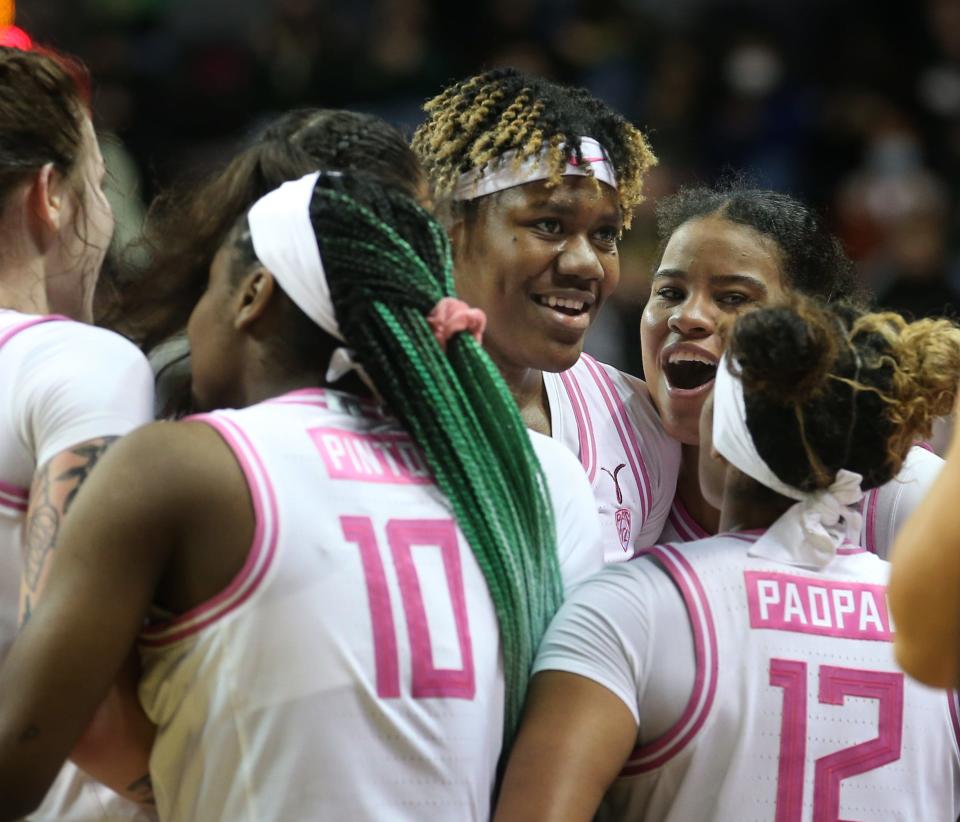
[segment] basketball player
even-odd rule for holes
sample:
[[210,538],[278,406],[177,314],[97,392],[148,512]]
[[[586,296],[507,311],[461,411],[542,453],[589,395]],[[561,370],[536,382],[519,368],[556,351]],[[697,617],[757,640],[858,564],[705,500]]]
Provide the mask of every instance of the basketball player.
[[662,530],[674,494],[680,446],[665,433],[643,383],[581,353],[586,332],[619,279],[618,240],[642,198],[643,175],[656,161],[641,132],[583,89],[568,88],[512,69],[496,69],[451,85],[426,104],[427,119],[414,136],[413,145],[431,182],[434,202],[453,242],[457,291],[468,303],[484,309],[490,321],[484,345],[506,380],[528,427],[563,443],[578,456],[594,490],[601,521],[602,546],[608,562],[629,558],[635,547],[651,544]]
[[[690,188],[657,203],[659,231],[664,246],[641,322],[641,341],[645,377],[666,431],[682,443],[683,455],[675,500],[660,542],[696,540],[717,532],[720,512],[703,497],[697,475],[700,410],[711,388],[723,345],[718,329],[725,320],[751,308],[774,302],[792,291],[832,301],[858,296],[851,262],[811,209],[788,195],[736,185],[727,189]],[[864,495],[861,544],[885,559],[897,529],[927,492],[943,461],[924,447],[911,449],[897,478]]]
[[[145,360],[135,347],[115,334],[91,327],[93,291],[113,231],[113,216],[102,190],[104,167],[88,111],[82,67],[64,58],[0,47],[0,337],[0,659],[6,656],[17,630],[19,600],[20,620],[28,620],[44,585],[64,514],[69,510],[80,486],[108,446],[118,437],[152,418],[152,376]],[[136,817],[142,812],[67,767],[38,814],[37,819],[92,820]],[[130,774],[121,788],[136,781],[141,774]],[[136,798],[144,797],[134,786],[129,793]]]
[[861,315],[856,309],[830,310],[798,297],[791,307],[758,309],[738,318],[702,414],[700,476],[706,498],[721,510],[720,535],[687,544],[655,546],[630,563],[606,569],[581,587],[559,612],[540,649],[523,724],[506,774],[498,820],[580,820],[597,819],[700,820],[957,819],[960,804],[956,698],[909,681],[894,662],[885,593],[889,565],[858,545],[861,488],[877,487],[895,475],[915,438],[927,434],[934,416],[949,412],[960,364],[960,330],[945,320],[907,324],[896,314]]
[[380,118],[366,113],[326,109],[300,109],[289,111],[272,121],[252,143],[199,185],[190,184],[168,190],[152,203],[144,240],[147,264],[123,273],[101,323],[130,337],[146,352],[158,370],[157,393],[157,417],[180,416],[190,411],[189,358],[185,336],[186,321],[205,288],[212,259],[231,227],[257,199],[283,183],[319,169],[363,171],[400,188],[412,197],[424,198],[427,185],[417,160],[401,131]]
[[[209,284],[189,321],[195,400],[202,407],[242,408],[143,428],[113,448],[81,494],[67,521],[47,595],[0,672],[0,818],[21,812],[40,795],[139,633],[144,669],[139,698],[159,731],[149,764],[161,819],[282,820],[310,818],[362,820],[487,819],[498,755],[512,737],[537,644],[564,591],[601,566],[592,494],[573,455],[541,436],[532,444],[505,385],[477,342],[485,321],[481,313],[452,298],[450,247],[444,229],[408,197],[355,176],[315,174],[282,186],[256,203],[215,257]],[[322,388],[333,380],[353,394]]]

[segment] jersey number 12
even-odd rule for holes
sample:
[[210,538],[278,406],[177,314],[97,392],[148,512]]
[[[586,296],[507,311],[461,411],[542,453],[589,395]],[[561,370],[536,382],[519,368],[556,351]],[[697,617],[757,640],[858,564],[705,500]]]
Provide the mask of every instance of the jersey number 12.
[[[870,771],[897,760],[901,757],[904,676],[900,673],[855,669],[824,665],[819,668],[819,703],[842,706],[847,696],[876,700],[878,704],[879,727],[877,737],[818,758],[814,764],[813,815],[814,822],[832,822],[839,819],[840,787],[841,780]],[[770,685],[784,689],[777,793],[776,822],[797,822],[801,820],[807,737],[807,662],[774,658],[770,660]]]

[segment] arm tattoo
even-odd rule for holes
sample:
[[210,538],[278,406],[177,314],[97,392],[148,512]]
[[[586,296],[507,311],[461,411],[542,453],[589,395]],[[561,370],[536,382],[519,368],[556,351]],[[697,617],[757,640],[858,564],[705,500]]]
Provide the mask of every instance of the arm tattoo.
[[148,772],[130,784],[126,789],[136,801],[146,804],[155,804],[155,799],[150,775]]
[[[30,592],[36,592],[47,558],[54,548],[59,532],[62,517],[70,508],[80,487],[107,449],[118,437],[111,436],[97,438],[84,443],[67,452],[73,459],[73,464],[63,471],[62,462],[58,457],[46,464],[36,477],[31,491],[30,512],[25,528],[24,580]],[[52,476],[51,467],[55,460],[62,471],[57,476]]]

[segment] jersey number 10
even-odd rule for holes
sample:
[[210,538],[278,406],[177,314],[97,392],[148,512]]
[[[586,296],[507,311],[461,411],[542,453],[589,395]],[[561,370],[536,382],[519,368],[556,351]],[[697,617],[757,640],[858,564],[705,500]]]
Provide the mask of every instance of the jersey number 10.
[[[872,739],[818,758],[814,764],[813,815],[814,822],[832,822],[839,819],[840,787],[841,780],[870,771],[897,760],[901,757],[904,676],[900,673],[855,669],[824,665],[819,668],[819,703],[842,706],[847,695],[878,701],[879,734]],[[807,662],[774,658],[770,660],[770,685],[784,689],[775,822],[800,822],[803,805],[803,792],[807,737]]]
[[[450,519],[424,520],[389,519],[386,525],[386,535],[404,610],[411,660],[411,695],[415,698],[450,698],[473,699],[476,691],[473,657],[456,524]],[[368,593],[376,667],[377,694],[382,698],[397,698],[401,696],[397,639],[389,586],[373,523],[369,517],[345,516],[340,518],[344,537],[359,548]],[[424,594],[433,602],[437,596],[448,596],[460,653],[461,668],[438,668],[434,666],[430,632],[424,600]],[[413,556],[414,546],[439,548],[446,584],[446,591],[433,590],[423,591]]]

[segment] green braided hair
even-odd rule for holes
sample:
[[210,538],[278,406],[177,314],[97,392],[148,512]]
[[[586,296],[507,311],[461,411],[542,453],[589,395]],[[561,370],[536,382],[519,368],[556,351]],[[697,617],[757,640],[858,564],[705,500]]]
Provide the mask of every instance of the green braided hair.
[[[504,751],[508,748],[517,727],[534,656],[540,640],[562,597],[553,514],[545,478],[514,401],[496,367],[471,335],[462,333],[451,336],[444,353],[425,319],[440,299],[454,295],[450,246],[445,229],[410,198],[376,180],[356,174],[321,175],[313,193],[310,211],[339,327],[383,399],[421,447],[438,486],[445,495],[486,580],[499,623],[506,692]],[[312,325],[314,338],[324,333]],[[303,336],[291,327],[292,337]]]
[[515,152],[514,163],[543,153],[553,172],[547,184],[558,185],[570,154],[583,161],[578,142],[581,137],[592,137],[604,147],[614,168],[625,228],[629,228],[633,213],[643,199],[642,188],[645,173],[658,162],[641,131],[585,89],[566,86],[511,68],[496,68],[452,84],[423,105],[428,118],[416,131],[411,144],[430,180],[435,200],[440,204],[450,197],[461,173],[484,170],[511,152]]

